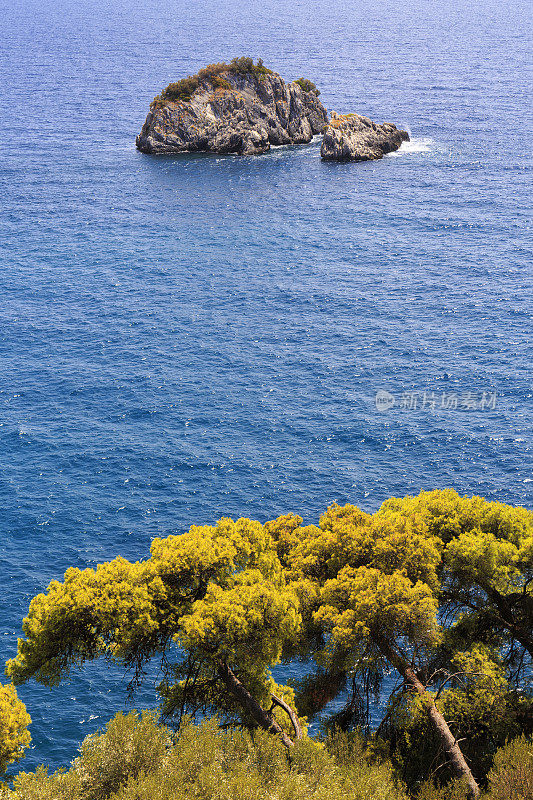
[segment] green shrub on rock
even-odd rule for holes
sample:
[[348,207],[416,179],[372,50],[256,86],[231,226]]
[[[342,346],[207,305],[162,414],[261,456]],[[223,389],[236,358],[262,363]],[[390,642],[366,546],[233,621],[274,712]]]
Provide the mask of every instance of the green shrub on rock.
[[273,74],[272,71],[265,67],[262,59],[258,59],[257,64],[254,64],[253,58],[249,57],[241,57],[232,59],[229,65],[229,70],[234,73],[239,74],[247,74],[260,75]]
[[182,79],[178,82],[170,83],[162,93],[161,98],[174,101],[181,100],[189,100],[194,92],[199,86],[200,82],[197,76],[189,76],[186,78]]
[[300,77],[293,82],[298,84],[304,92],[313,92],[317,97],[320,95],[320,91],[319,91],[314,83],[308,79]]

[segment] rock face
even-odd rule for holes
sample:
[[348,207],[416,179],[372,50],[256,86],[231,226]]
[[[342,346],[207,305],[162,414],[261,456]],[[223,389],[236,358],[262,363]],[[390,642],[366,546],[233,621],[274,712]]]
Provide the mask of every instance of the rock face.
[[319,101],[315,91],[304,91],[296,81],[288,84],[276,73],[257,74],[253,72],[235,73],[229,68],[214,75],[200,78],[197,88],[186,99],[170,99],[164,95],[153,102],[141,132],[136,141],[138,149],[145,153],[172,154],[191,152],[233,153],[244,155],[260,154],[269,150],[271,145],[299,144],[309,142],[315,134],[321,133],[327,122],[327,112]]
[[326,160],[347,161],[363,161],[379,159],[385,154],[397,150],[403,142],[410,140],[407,131],[397,129],[392,123],[376,124],[366,117],[355,114],[339,115],[332,111],[330,122],[325,129],[321,149],[321,157]]

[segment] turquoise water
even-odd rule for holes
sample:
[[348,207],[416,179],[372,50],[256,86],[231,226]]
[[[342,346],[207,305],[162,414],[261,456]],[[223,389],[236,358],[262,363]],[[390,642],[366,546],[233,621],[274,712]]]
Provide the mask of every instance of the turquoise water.
[[[530,20],[525,2],[438,3],[300,2],[203,3],[57,2],[51,8],[31,0],[4,0],[0,63],[2,93],[0,270],[0,576],[0,659],[12,656],[30,598],[71,565],[90,566],[119,554],[135,559],[147,556],[151,538],[227,515],[269,519],[292,510],[311,523],[333,499],[375,510],[388,496],[445,486],[516,504],[532,504],[532,285],[529,189],[531,150],[526,73]],[[328,109],[355,111],[411,129],[412,143],[379,163],[340,165],[320,162],[319,141],[255,158],[209,157],[154,158],[138,154],[133,146],[151,99],[166,84],[208,63],[244,54],[259,57],[289,80],[303,75],[318,83]],[[70,761],[80,740],[124,706],[124,676],[96,663],[53,691],[31,684],[19,690],[33,718],[33,746],[22,767]],[[375,408],[377,391],[389,391],[396,403],[386,411]],[[149,686],[135,704],[156,703]]]

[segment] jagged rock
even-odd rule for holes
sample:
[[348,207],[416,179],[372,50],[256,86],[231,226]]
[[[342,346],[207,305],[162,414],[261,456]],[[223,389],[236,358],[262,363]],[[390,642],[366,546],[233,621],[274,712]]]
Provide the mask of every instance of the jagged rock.
[[332,111],[330,122],[324,131],[321,149],[321,157],[326,160],[349,161],[364,161],[382,158],[384,154],[397,150],[403,142],[410,140],[407,131],[397,129],[392,123],[376,124],[366,117],[355,114],[339,115]]
[[202,72],[192,78],[198,85],[186,99],[171,99],[164,94],[154,100],[140,134],[136,140],[137,148],[145,153],[166,154],[193,152],[236,153],[242,155],[260,154],[269,150],[271,145],[297,144],[309,142],[315,134],[321,133],[327,121],[327,112],[320,102],[315,91],[306,91],[296,82],[286,84],[279,75],[268,71],[233,72],[230,67],[222,71],[219,64],[216,74],[202,77]]

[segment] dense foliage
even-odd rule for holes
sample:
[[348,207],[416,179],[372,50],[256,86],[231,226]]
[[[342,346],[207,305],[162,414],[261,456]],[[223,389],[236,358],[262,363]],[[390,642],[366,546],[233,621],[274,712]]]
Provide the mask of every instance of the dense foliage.
[[157,725],[154,716],[146,713],[141,717],[134,713],[124,716],[120,714],[109,723],[106,732],[87,736],[80,749],[80,754],[68,772],[59,771],[50,776],[42,767],[34,773],[21,773],[15,778],[12,791],[0,792],[0,800],[177,800],[269,800],[275,797],[281,800],[376,800],[407,800],[404,791],[395,784],[390,766],[378,763],[369,763],[359,738],[336,735],[321,745],[308,738],[302,739],[291,752],[290,759],[281,743],[264,732],[257,732],[252,736],[247,732],[236,729],[221,731],[216,720],[204,721],[200,726],[184,723],[176,742],[168,729]]
[[[60,770],[51,774],[42,766],[33,773],[18,773],[11,788],[0,788],[0,800],[152,800],[311,800],[407,800],[406,790],[395,777],[391,764],[372,755],[359,734],[346,734],[338,730],[321,742],[305,737],[289,752],[277,739],[262,731],[253,734],[241,729],[221,730],[216,719],[207,720],[198,725],[185,720],[177,736],[164,726],[158,724],[155,713],[132,714],[119,714],[107,724],[106,731],[87,736],[69,770]],[[490,775],[490,788],[483,800],[533,800],[533,740],[521,737],[498,751]],[[418,800],[466,800],[465,786],[453,783],[442,789],[428,782],[420,790]]]
[[533,740],[521,735],[496,752],[493,767],[488,775],[492,800],[533,800]]
[[[46,592],[33,599],[16,656],[6,667],[15,684],[33,678],[53,686],[75,666],[101,654],[130,668],[133,684],[143,678],[143,667],[150,658],[160,655],[165,677],[159,688],[167,718],[180,720],[184,714],[217,714],[222,722],[275,733],[291,751],[306,734],[306,719],[323,711],[328,701],[344,692],[346,707],[324,723],[349,730],[360,726],[368,732],[370,700],[382,692],[384,675],[393,673],[399,681],[387,700],[387,714],[373,740],[373,750],[387,755],[409,787],[419,787],[432,772],[443,783],[454,777],[464,782],[470,796],[478,796],[496,751],[510,737],[533,733],[531,634],[533,626],[533,513],[447,490],[387,501],[373,516],[353,506],[331,505],[317,525],[303,526],[301,518],[289,514],[262,525],[258,521],[221,519],[216,526],[194,526],[186,533],[153,541],[150,558],[133,564],[121,558],[88,570],[68,569],[63,582],[53,581]],[[277,686],[269,670],[276,664],[296,659],[314,665],[300,686]]]
[[4,772],[9,764],[21,758],[31,739],[28,729],[31,720],[23,703],[18,699],[16,691],[13,685],[0,685],[0,775]]

